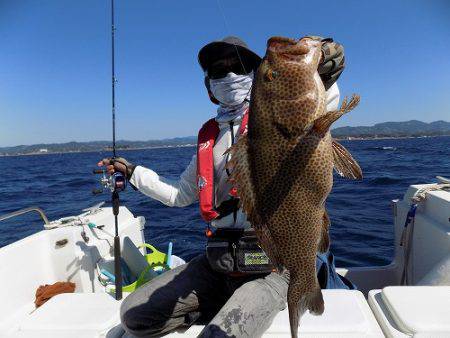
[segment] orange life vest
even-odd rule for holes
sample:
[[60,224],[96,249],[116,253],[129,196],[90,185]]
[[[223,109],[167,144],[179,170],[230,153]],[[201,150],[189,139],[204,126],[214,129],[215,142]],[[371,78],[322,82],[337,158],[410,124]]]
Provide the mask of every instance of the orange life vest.
[[[208,223],[220,216],[219,212],[215,209],[214,196],[215,192],[214,185],[214,165],[213,148],[220,131],[218,122],[213,118],[208,121],[203,125],[198,134],[197,149],[197,188],[199,200],[200,212],[203,219]],[[239,134],[243,135],[247,133],[248,115],[248,108],[242,117]],[[236,188],[233,187],[230,191],[230,195],[236,197],[237,193]]]

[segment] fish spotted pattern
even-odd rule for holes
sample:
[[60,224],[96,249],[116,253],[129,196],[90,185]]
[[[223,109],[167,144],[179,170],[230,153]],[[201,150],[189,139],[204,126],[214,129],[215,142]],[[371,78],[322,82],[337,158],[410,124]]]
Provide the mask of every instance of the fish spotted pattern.
[[290,277],[288,292],[288,303],[292,337],[297,337],[299,318],[306,310],[318,315],[324,312],[324,304],[315,269],[316,252],[326,252],[329,247],[329,219],[325,209],[325,201],[333,185],[333,166],[343,177],[362,178],[361,169],[345,148],[330,137],[329,126],[341,116],[355,107],[360,99],[355,94],[350,101],[345,100],[338,111],[326,112],[326,92],[317,70],[321,57],[321,40],[309,37],[298,40],[278,37],[269,38],[266,54],[256,75],[252,91],[248,129],[248,134],[240,139],[230,150],[232,156],[229,166],[232,171],[231,179],[237,188],[245,211],[259,238],[261,246],[279,271],[288,270]]

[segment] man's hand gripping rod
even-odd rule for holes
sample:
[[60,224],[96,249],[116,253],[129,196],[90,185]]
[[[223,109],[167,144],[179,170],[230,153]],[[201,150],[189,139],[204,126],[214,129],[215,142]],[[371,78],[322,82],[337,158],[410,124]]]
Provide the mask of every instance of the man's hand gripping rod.
[[[122,173],[116,172],[112,175],[108,177],[106,175],[106,170],[97,169],[93,170],[93,174],[102,174],[100,181],[103,189],[93,189],[94,194],[102,193],[104,189],[109,189],[112,193],[112,199],[111,199],[115,223],[114,250],[114,262],[115,284],[115,296],[116,300],[120,300],[122,297],[122,282],[121,259],[120,239],[118,225],[118,218],[120,202],[119,197],[119,192],[125,190],[126,186],[126,178]],[[111,159],[110,163],[114,164],[114,159]]]

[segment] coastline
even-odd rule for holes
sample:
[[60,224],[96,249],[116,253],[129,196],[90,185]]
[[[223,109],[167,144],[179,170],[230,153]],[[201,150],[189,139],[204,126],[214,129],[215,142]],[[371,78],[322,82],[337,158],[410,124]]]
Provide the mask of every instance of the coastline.
[[[0,157],[16,157],[20,156],[49,155],[61,154],[80,153],[94,153],[111,152],[111,149],[101,149],[97,150],[80,150],[66,151],[44,152],[18,153],[19,154],[0,154]],[[160,146],[138,147],[116,148],[116,150],[121,151],[143,150],[154,149],[182,148],[191,147],[196,147],[196,144],[184,144],[182,145],[176,145]]]
[[[334,137],[334,139],[341,141],[356,141],[379,140],[402,139],[430,138],[446,137],[450,137],[450,135],[422,135],[420,136],[395,136],[373,137]],[[3,154],[0,153],[0,157],[12,157],[23,156],[46,155],[64,154],[73,153],[94,153],[109,152],[112,150],[109,148],[103,148],[96,150],[84,150],[62,151],[31,152],[29,153]],[[196,147],[196,144],[181,144],[177,145],[165,145],[159,146],[137,147],[130,147],[122,148],[120,147],[116,150],[125,151],[157,149],[183,148],[185,147]]]
[[350,136],[342,137],[334,137],[334,139],[342,141],[342,140],[349,141],[370,140],[375,140],[404,139],[426,138],[449,137],[450,137],[450,133],[449,135],[429,135],[409,136],[390,136],[370,137],[354,137]]

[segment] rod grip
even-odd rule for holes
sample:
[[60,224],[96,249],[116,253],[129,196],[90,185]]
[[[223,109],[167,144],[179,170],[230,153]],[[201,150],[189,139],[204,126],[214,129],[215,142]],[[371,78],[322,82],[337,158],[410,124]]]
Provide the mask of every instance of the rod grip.
[[119,213],[119,206],[120,208],[119,195],[118,193],[115,189],[114,192],[112,194],[112,203],[113,213],[116,217]]
[[93,174],[103,174],[104,171],[101,169],[93,169]]
[[121,259],[120,240],[119,236],[115,236],[114,239],[114,260],[115,282],[115,299],[118,300],[122,299],[122,280]]

